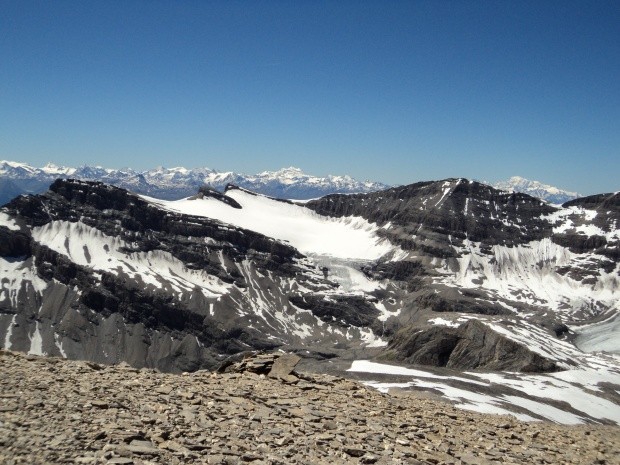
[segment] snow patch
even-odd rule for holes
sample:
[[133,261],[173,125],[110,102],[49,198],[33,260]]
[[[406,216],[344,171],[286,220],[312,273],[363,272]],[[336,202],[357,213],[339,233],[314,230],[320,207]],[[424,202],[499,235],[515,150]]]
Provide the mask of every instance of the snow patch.
[[433,319],[429,319],[428,322],[434,325],[438,325],[443,326],[452,327],[456,328],[460,326],[461,323],[441,318],[442,317],[438,317]]
[[434,281],[453,287],[480,289],[487,290],[495,298],[535,305],[544,305],[570,320],[580,310],[587,317],[597,316],[601,309],[620,309],[620,278],[618,268],[608,273],[601,269],[594,284],[575,280],[568,275],[557,273],[558,268],[569,267],[574,270],[587,269],[595,261],[607,261],[605,257],[588,254],[575,254],[568,249],[556,244],[548,238],[512,247],[494,245],[489,253],[482,252],[480,243],[465,240],[462,247],[452,246],[460,254],[455,263],[446,260],[438,271],[444,275]]
[[4,226],[8,228],[10,230],[18,231],[22,228],[19,227],[14,219],[6,213],[2,211],[0,211],[0,226]]
[[55,344],[58,349],[60,353],[63,358],[67,358],[66,352],[64,351],[61,340],[60,341],[60,337],[57,333],[55,334],[54,335],[54,340]]
[[109,236],[94,228],[80,222],[54,221],[43,226],[32,229],[32,238],[57,252],[68,257],[75,263],[92,269],[120,274],[124,273],[138,282],[158,288],[163,288],[178,294],[199,288],[205,297],[216,297],[227,293],[232,286],[201,270],[190,269],[168,252],[157,250],[146,252],[125,252],[124,249],[133,249],[132,245],[116,237]]
[[48,354],[43,352],[42,346],[43,342],[42,336],[40,330],[40,323],[37,321],[35,325],[35,329],[34,333],[30,336],[31,345],[28,354],[31,355],[36,355],[43,356]]
[[616,313],[610,318],[602,322],[581,327],[577,326],[571,326],[571,330],[578,334],[574,342],[577,347],[585,352],[594,352],[603,351],[613,353],[620,354],[620,314]]
[[14,313],[7,329],[7,333],[6,333],[3,347],[8,350],[12,349],[11,348],[11,339],[13,327],[15,326],[16,320],[17,315],[15,314]]

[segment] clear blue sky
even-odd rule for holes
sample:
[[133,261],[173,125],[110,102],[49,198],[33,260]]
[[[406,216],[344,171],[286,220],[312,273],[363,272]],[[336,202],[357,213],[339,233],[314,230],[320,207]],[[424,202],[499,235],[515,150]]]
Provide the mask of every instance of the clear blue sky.
[[336,1],[136,1],[0,0],[0,157],[41,165],[49,161],[64,165],[98,164],[111,167],[200,166],[250,173],[292,165],[314,174],[346,174],[395,184],[457,176],[495,181],[515,174],[588,193],[620,189],[620,1],[608,1]]

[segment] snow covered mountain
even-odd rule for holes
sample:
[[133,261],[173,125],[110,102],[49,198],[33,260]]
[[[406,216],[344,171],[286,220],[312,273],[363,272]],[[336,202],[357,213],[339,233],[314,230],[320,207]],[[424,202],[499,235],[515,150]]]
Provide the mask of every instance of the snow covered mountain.
[[71,178],[103,182],[138,193],[170,200],[178,199],[192,195],[202,186],[207,185],[222,191],[230,183],[268,196],[292,199],[307,199],[316,198],[333,193],[346,193],[369,192],[384,189],[387,185],[371,181],[360,182],[348,176],[334,176],[318,177],[305,174],[300,169],[291,167],[272,172],[267,171],[252,175],[247,175],[230,172],[219,172],[206,168],[187,169],[182,167],[172,168],[157,168],[141,172],[129,168],[118,170],[86,166],[76,168],[60,167],[51,163],[39,169],[23,163],[8,161],[0,161],[0,206],[20,194],[33,194],[45,192],[53,181],[59,178]]
[[506,181],[501,181],[494,184],[495,188],[511,192],[517,192],[524,193],[542,199],[549,203],[559,205],[571,200],[581,197],[581,195],[575,192],[566,191],[550,185],[544,184],[538,181],[532,181],[518,176],[514,176]]
[[[128,168],[118,170],[99,167],[84,166],[77,168],[63,167],[50,163],[40,169],[23,163],[10,161],[0,161],[0,206],[20,194],[33,194],[45,192],[51,183],[59,178],[72,178],[84,180],[99,181],[129,190],[137,193],[168,200],[180,199],[192,195],[204,184],[221,191],[231,184],[271,197],[301,200],[318,198],[332,193],[359,193],[379,191],[390,187],[383,183],[368,181],[361,182],[350,177],[329,175],[324,177],[311,176],[294,167],[284,168],[277,171],[266,171],[252,175],[241,174],[232,172],[220,172],[207,168],[188,169],[183,167],[169,168],[159,167],[141,172]],[[511,192],[525,193],[544,200],[552,204],[561,204],[579,197],[579,193],[566,191],[537,181],[531,181],[515,175],[508,180],[492,184],[495,188]]]
[[[350,369],[381,389],[390,384],[433,390],[473,408],[510,412],[532,419],[578,422],[620,422],[619,316],[620,304],[620,194],[604,194],[578,199],[558,208],[524,194],[499,191],[487,185],[462,179],[448,179],[392,188],[373,193],[334,195],[303,203],[275,199],[230,185],[224,194],[207,188],[181,200],[156,199],[98,182],[57,180],[45,194],[17,197],[0,210],[0,346],[27,352],[113,363],[123,362],[178,372],[216,366],[224,357],[251,349],[281,349],[298,353],[320,370]],[[417,368],[417,375],[377,373],[394,369],[359,362],[368,359]]]

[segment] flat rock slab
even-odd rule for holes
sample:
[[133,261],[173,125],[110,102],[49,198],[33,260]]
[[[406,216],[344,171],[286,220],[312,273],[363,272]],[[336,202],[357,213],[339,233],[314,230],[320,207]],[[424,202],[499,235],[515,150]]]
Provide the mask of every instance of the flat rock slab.
[[275,360],[271,369],[267,376],[274,378],[281,379],[289,382],[298,379],[298,378],[292,375],[293,370],[302,358],[298,356],[293,354],[284,354]]

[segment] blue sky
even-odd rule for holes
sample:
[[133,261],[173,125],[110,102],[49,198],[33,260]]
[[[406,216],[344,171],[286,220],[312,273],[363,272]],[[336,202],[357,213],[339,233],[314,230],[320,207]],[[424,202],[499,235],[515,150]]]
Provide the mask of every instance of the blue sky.
[[620,2],[616,1],[338,1],[67,1],[0,0],[0,157],[40,165],[50,161],[64,165],[98,164],[111,167],[200,166],[250,173],[292,165],[312,174],[344,174],[397,184],[456,176],[495,181],[515,174],[586,193],[620,190]]

